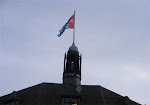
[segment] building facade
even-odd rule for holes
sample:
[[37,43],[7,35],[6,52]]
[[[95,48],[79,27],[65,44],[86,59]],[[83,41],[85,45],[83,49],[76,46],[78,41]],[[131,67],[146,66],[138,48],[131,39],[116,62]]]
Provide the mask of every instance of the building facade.
[[126,96],[125,97],[118,94],[98,85],[81,85],[81,67],[82,57],[79,53],[78,49],[75,45],[74,42],[71,47],[69,49],[66,55],[66,53],[65,52],[64,59],[64,65],[63,78],[63,82],[62,84],[52,83],[42,83],[19,91],[15,91],[11,93],[4,96],[0,97],[0,105],[141,105],[138,103],[133,101]]

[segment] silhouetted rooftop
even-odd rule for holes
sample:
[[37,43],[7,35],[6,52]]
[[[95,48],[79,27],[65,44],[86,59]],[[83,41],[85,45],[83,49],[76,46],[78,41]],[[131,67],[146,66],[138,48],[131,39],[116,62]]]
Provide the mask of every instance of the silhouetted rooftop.
[[[48,83],[42,83],[37,85],[18,91],[16,91],[10,94],[0,97],[0,105],[5,105],[5,103],[15,100],[17,100],[21,102],[21,105],[61,105],[62,103],[61,99],[62,93],[62,84]],[[81,105],[141,105],[131,100],[127,97],[124,97],[120,95],[102,87],[97,85],[82,85],[82,90],[80,94],[81,101]]]

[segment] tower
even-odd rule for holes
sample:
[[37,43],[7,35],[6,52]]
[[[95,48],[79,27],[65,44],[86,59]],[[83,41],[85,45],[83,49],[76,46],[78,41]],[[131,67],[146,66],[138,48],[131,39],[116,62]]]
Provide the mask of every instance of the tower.
[[79,54],[78,48],[76,47],[74,43],[73,43],[71,47],[69,49],[67,53],[67,56],[65,52],[64,61],[64,66],[63,79],[63,83],[62,87],[63,91],[62,98],[63,96],[62,101],[63,105],[76,104],[80,105],[80,93],[82,88],[81,85],[81,62],[82,58]]

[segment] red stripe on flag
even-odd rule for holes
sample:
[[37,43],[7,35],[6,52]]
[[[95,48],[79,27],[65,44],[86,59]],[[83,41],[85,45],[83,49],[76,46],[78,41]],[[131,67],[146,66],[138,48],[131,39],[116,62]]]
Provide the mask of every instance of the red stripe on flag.
[[68,28],[69,28],[73,29],[74,28],[74,24],[75,14],[73,15],[72,16],[69,20],[68,23]]

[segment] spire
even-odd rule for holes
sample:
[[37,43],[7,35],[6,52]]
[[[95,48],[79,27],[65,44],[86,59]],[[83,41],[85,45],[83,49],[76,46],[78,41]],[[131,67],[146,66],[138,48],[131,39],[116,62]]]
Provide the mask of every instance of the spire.
[[70,45],[69,51],[75,51],[79,53],[78,50],[79,49],[75,46],[74,41],[71,47]]
[[81,60],[81,58],[80,60],[81,56],[79,56],[79,52],[77,47],[76,47],[74,43],[69,47],[68,53],[67,51],[67,56],[65,53],[64,62],[64,79],[66,76],[67,75],[70,73],[73,73],[71,74],[77,77],[81,78],[80,70],[81,64],[80,66],[81,62],[80,64]]
[[65,92],[66,90],[68,94],[72,93],[72,92],[76,94],[76,95],[80,93],[81,89],[81,56],[79,54],[78,48],[76,47],[74,43],[69,47],[68,53],[67,51],[67,55],[65,52],[64,61],[64,65],[63,80],[63,88]]

